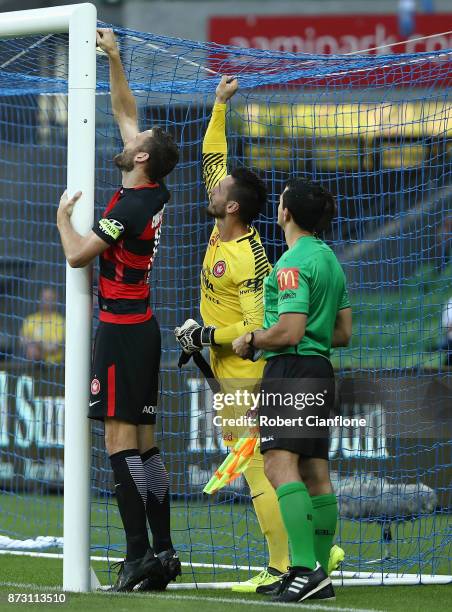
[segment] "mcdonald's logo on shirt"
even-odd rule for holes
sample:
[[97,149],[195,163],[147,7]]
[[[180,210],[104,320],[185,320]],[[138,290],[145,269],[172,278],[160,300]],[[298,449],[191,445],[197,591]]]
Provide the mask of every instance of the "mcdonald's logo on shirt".
[[290,289],[297,289],[299,286],[299,268],[284,268],[277,271],[277,277],[279,289],[280,291],[284,291]]

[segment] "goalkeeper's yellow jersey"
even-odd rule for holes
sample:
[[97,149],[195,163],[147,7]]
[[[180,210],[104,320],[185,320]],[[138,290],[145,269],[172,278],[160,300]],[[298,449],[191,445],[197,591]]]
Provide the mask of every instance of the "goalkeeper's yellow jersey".
[[[250,378],[260,378],[264,364],[262,360],[255,363],[243,360],[233,353],[231,344],[234,339],[247,332],[261,327],[263,320],[263,280],[272,271],[258,233],[252,226],[246,234],[235,240],[222,242],[216,224],[212,231],[203,263],[201,275],[201,314],[204,324],[216,326],[215,341],[219,345],[211,348],[211,364],[215,375],[219,378],[245,377]],[[225,131],[226,104],[216,104],[203,142],[203,173],[207,191],[210,192],[227,174],[227,145]]]

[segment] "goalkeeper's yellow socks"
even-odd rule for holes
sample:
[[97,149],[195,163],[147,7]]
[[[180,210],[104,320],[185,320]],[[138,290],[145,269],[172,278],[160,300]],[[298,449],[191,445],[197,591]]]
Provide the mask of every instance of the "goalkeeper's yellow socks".
[[314,536],[314,544],[316,556],[323,569],[328,573],[328,564],[336,528],[338,512],[337,500],[335,494],[327,494],[312,497]]
[[266,539],[269,553],[269,559],[268,566],[277,570],[282,573],[286,572],[289,565],[288,536],[282,520],[277,497],[274,489],[265,475],[263,463],[263,456],[255,454],[251,459],[250,463],[244,472],[244,476],[249,486],[254,507],[261,530]]
[[281,513],[288,536],[292,555],[292,566],[302,567],[311,570],[315,568],[316,564],[316,556],[314,548],[314,533],[312,515],[313,513],[312,502],[306,487],[303,482],[291,482],[279,486],[276,491],[278,498]]

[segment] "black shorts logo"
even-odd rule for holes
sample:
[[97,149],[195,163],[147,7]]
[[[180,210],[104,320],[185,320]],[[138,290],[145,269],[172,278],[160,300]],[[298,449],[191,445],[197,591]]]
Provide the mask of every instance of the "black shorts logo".
[[100,390],[100,382],[96,377],[92,379],[91,386],[91,393],[92,395],[96,395],[99,394]]
[[142,413],[145,414],[149,414],[153,415],[156,414],[156,406],[149,405],[145,405],[143,408]]

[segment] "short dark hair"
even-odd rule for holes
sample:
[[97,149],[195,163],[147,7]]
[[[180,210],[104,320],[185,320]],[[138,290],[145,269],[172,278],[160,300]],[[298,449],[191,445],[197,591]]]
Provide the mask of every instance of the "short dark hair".
[[312,181],[308,179],[292,179],[286,184],[287,190],[283,192],[282,201],[282,207],[288,209],[295,223],[302,229],[309,232],[316,233],[323,231],[329,228],[331,221],[336,213],[336,204],[333,196],[318,182]]
[[141,145],[140,150],[149,153],[149,158],[146,164],[146,174],[150,180],[158,180],[163,178],[171,172],[177,164],[179,160],[179,149],[172,136],[172,135],[155,125],[152,129],[152,134],[148,137],[143,145]]
[[248,169],[244,168],[236,168],[230,173],[234,181],[229,190],[228,196],[230,200],[236,201],[239,205],[239,217],[243,223],[249,225],[262,212],[267,199],[267,190],[264,183],[255,173]]

